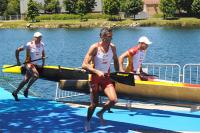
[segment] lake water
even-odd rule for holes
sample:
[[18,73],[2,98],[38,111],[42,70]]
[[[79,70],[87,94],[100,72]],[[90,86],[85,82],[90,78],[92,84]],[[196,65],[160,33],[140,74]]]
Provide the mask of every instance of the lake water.
[[[59,65],[69,67],[80,67],[82,63],[84,57],[90,45],[100,40],[99,35],[100,28],[89,28],[87,29],[37,29],[32,30],[24,29],[0,29],[0,65],[7,64],[16,64],[15,55],[15,51],[17,47],[21,44],[26,44],[26,42],[31,40],[34,32],[39,31],[43,34],[43,42],[47,45],[45,46],[47,58],[46,63],[48,65]],[[147,63],[174,63],[182,65],[189,63],[200,63],[200,29],[194,28],[182,29],[184,28],[174,28],[152,27],[138,27],[136,28],[124,28],[114,29],[113,34],[113,42],[116,46],[118,55],[137,44],[138,38],[143,35],[147,36],[153,43],[148,49],[145,61]],[[50,98],[54,97],[56,84],[55,83],[44,81],[38,81],[35,84],[34,89],[40,93],[45,90],[45,95]],[[20,57],[22,63],[24,59],[25,52],[23,52]],[[4,86],[2,82],[0,82],[0,86]],[[6,88],[10,88],[9,86]]]

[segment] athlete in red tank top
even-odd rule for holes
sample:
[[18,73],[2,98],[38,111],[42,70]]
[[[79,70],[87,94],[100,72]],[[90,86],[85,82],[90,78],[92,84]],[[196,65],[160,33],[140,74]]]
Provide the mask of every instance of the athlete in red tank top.
[[[138,45],[135,46],[131,48],[127,51],[122,54],[119,58],[119,67],[120,71],[124,72],[127,71],[125,72],[130,72],[137,73],[142,75],[144,74],[145,76],[145,74],[142,70],[142,64],[145,57],[146,51],[148,47],[152,42],[150,42],[148,38],[144,36],[143,36],[141,37],[140,37],[138,41]],[[125,69],[124,67],[124,59],[127,58],[127,65]]]

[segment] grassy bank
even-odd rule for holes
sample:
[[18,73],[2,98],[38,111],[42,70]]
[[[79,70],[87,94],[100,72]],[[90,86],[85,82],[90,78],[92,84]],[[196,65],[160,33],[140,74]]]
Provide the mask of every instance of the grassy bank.
[[108,21],[105,19],[88,19],[88,21],[83,21],[82,23],[79,19],[61,20],[42,20],[39,22],[33,23],[26,21],[21,20],[19,21],[0,21],[0,28],[81,28],[100,27],[106,26],[121,27],[126,27],[145,26],[163,26],[182,27],[200,27],[200,19],[194,18],[181,18],[174,20],[164,20],[160,18],[149,18],[151,19],[143,20],[136,20],[128,19],[120,21]]
[[194,18],[181,18],[173,20],[164,20],[160,18],[153,18],[146,20],[142,20],[138,21],[141,25],[142,26],[165,26],[180,27],[200,27],[200,19]]

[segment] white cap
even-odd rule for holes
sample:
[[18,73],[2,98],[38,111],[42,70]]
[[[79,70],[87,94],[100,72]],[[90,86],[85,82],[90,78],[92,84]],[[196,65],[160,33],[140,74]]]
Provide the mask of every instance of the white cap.
[[41,37],[43,35],[39,32],[35,32],[34,35],[34,37]]
[[145,36],[143,36],[139,38],[138,42],[141,43],[142,42],[148,45],[153,43]]

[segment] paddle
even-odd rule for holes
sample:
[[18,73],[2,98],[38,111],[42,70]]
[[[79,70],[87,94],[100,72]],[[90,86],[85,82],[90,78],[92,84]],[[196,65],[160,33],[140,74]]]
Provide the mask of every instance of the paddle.
[[110,74],[110,78],[115,81],[120,83],[132,86],[135,86],[135,82],[134,75],[133,73],[123,72],[113,72],[111,73]]
[[[136,74],[125,72],[112,72],[114,73],[110,73],[110,78],[115,81],[121,83],[133,86],[135,86],[135,80],[134,75],[142,76],[140,75],[142,74]],[[143,76],[150,76],[159,77],[157,75],[146,74]],[[141,77],[140,76],[141,80],[145,80]],[[145,79],[146,82],[148,79]]]
[[[132,86],[135,86],[134,74],[133,73],[123,72],[111,72],[110,74],[110,78],[115,81],[120,83]],[[88,74],[95,74],[93,73],[92,73],[83,69],[80,70]]]
[[148,76],[159,77],[157,75],[147,74],[142,75],[144,74],[135,74],[133,75],[144,76]]
[[[40,58],[26,62],[22,63],[21,65],[22,65],[36,61],[48,58],[49,57],[43,57],[41,58]],[[17,65],[13,65],[6,67],[2,68],[4,69],[13,67],[18,66],[20,65],[15,64]]]

